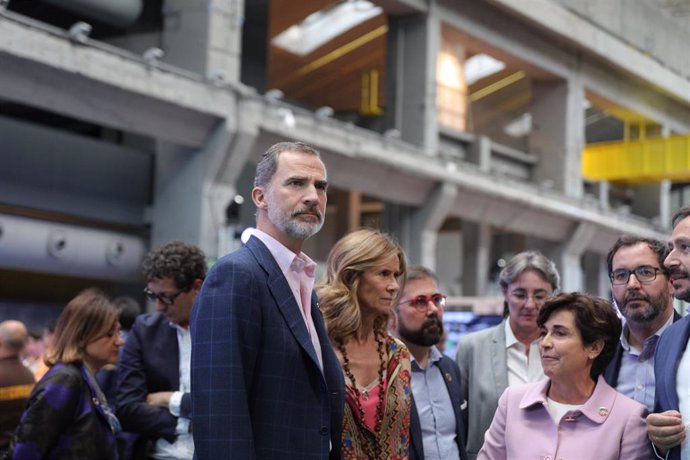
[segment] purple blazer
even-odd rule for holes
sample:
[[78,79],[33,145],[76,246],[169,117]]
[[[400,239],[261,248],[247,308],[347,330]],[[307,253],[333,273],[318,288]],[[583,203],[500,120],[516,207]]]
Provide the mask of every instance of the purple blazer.
[[579,410],[566,413],[557,426],[547,409],[546,395],[551,380],[546,379],[537,383],[508,387],[501,396],[497,410],[490,427],[485,436],[484,444],[478,455],[478,459],[505,459],[566,460],[595,459],[602,460],[611,459],[630,460],[655,458],[647,437],[645,419],[648,411],[643,405],[617,392],[600,376],[592,396]]

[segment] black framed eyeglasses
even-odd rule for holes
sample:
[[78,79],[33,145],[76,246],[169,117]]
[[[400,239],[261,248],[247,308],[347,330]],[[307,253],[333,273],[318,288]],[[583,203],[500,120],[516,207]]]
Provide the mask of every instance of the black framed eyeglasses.
[[610,273],[610,280],[613,285],[623,285],[628,283],[631,274],[634,274],[636,278],[640,283],[645,284],[650,283],[655,280],[658,272],[666,273],[662,269],[649,266],[640,266],[631,270],[625,269],[617,269]]
[[174,294],[158,293],[158,294],[153,292],[149,289],[145,288],[143,292],[149,300],[153,301],[157,300],[166,305],[173,305],[177,297],[186,291],[181,290]]
[[400,302],[400,304],[408,303],[413,307],[419,311],[427,312],[428,306],[429,302],[433,303],[437,308],[441,309],[445,308],[446,302],[446,296],[439,293],[428,296],[420,295],[404,301]]

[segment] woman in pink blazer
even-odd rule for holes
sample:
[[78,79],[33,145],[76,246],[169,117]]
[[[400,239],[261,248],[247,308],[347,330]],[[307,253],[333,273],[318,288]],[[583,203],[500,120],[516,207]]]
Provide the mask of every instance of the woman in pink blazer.
[[580,293],[562,293],[546,302],[541,308],[537,322],[542,330],[540,349],[542,365],[547,379],[536,383],[507,388],[499,400],[499,405],[489,429],[486,433],[484,444],[478,455],[478,459],[495,460],[501,459],[570,460],[592,459],[607,460],[629,460],[654,458],[646,433],[646,408],[616,391],[606,383],[601,375],[613,356],[621,331],[621,325],[614,309],[608,301]]

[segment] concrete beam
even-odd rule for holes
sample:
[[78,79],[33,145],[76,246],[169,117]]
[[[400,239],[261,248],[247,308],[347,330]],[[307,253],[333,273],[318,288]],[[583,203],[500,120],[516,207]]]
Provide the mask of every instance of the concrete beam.
[[416,13],[421,12],[426,12],[428,9],[428,0],[374,0],[374,3],[384,8],[386,14],[393,15],[399,15]]
[[[610,67],[602,66],[601,57],[588,54],[577,54],[566,51],[557,41],[545,36],[541,27],[547,27],[550,32],[556,34],[549,24],[536,28],[523,20],[515,21],[515,9],[532,9],[536,3],[549,3],[551,8],[559,8],[554,1],[544,0],[518,2],[504,1],[515,6],[508,8],[496,1],[497,7],[470,0],[438,0],[438,9],[445,22],[457,29],[470,49],[484,51],[518,69],[526,71],[532,78],[551,80],[555,77],[570,79],[575,72],[580,74],[586,90],[616,102],[652,120],[668,124],[677,132],[688,132],[690,115],[690,82],[686,81],[672,93],[665,88],[660,91],[650,88],[649,79],[640,80],[636,74],[632,74],[633,78],[626,78],[631,75],[625,68],[622,72],[612,72]],[[656,68],[660,64],[645,56],[646,63],[639,65],[639,72],[646,71],[648,63]],[[580,30],[568,23],[564,31]],[[685,91],[686,98],[679,98],[673,94]],[[579,18],[573,23],[579,26],[583,22]],[[599,37],[605,41],[611,41],[613,37]],[[580,38],[579,34],[571,33],[576,38]],[[578,42],[574,40],[573,45],[578,47]]]
[[[456,199],[450,214],[476,222],[485,222],[500,228],[533,234],[549,241],[559,241],[567,237],[573,224],[580,222],[591,222],[607,235],[628,233],[665,240],[668,236],[643,220],[600,209],[596,200],[569,198],[555,191],[545,189],[520,181],[481,172],[472,164],[461,162],[450,162],[441,158],[428,157],[422,149],[396,139],[388,139],[371,131],[331,119],[320,119],[314,112],[282,103],[278,104],[259,103],[248,107],[242,115],[258,118],[262,137],[269,136],[273,139],[299,139],[320,148],[329,171],[329,181],[335,186],[358,191],[396,203],[419,207],[439,181],[457,185],[461,199]],[[246,96],[259,100],[258,96]],[[253,115],[247,110],[256,110]]]
[[161,65],[148,65],[141,57],[89,40],[84,45],[68,40],[66,32],[13,21],[7,16],[0,17],[0,98],[110,127],[153,137],[182,145],[197,147],[203,145],[217,121],[224,118],[234,105],[234,93],[204,82],[201,78]]
[[551,0],[489,0],[489,2],[499,6],[555,34],[568,40],[580,48],[614,65],[632,75],[647,82],[686,104],[690,104],[690,81],[677,74],[650,57],[597,26],[564,8],[558,3]]

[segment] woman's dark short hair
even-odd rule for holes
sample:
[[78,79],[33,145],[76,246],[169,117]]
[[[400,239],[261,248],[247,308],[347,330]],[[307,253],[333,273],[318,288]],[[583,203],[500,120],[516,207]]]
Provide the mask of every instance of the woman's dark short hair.
[[594,360],[590,374],[593,380],[597,379],[599,375],[603,373],[613,357],[619,341],[622,327],[621,322],[612,304],[607,300],[584,293],[576,292],[559,294],[546,301],[540,309],[537,321],[538,326],[542,328],[551,315],[563,309],[574,313],[576,326],[581,334],[583,345],[590,345],[599,340],[603,340],[604,346],[598,357]]

